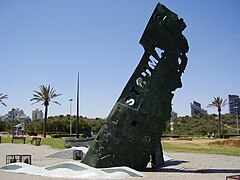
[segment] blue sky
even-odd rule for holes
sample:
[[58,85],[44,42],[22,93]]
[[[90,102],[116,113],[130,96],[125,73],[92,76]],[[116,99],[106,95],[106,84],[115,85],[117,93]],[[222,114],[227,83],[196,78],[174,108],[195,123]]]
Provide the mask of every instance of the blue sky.
[[[27,0],[0,0],[0,60],[1,64],[0,77],[0,91],[10,97],[4,101],[8,107],[0,106],[0,115],[6,114],[12,107],[23,109],[27,115],[31,116],[31,111],[36,108],[45,109],[41,104],[31,105],[30,99],[32,98],[33,90],[39,90],[39,85],[53,85],[57,92],[63,94],[56,99],[62,105],[50,104],[49,115],[69,114],[70,110],[69,99],[73,98],[73,114],[76,114],[76,91],[77,73],[80,72],[80,114],[89,117],[100,117],[104,118],[108,115],[138,63],[143,53],[143,48],[138,42],[158,1],[163,4],[183,18],[188,27],[184,31],[190,47],[188,55],[189,61],[182,79],[183,87],[174,91],[173,108],[179,115],[190,115],[190,103],[194,100],[200,102],[203,108],[207,109],[208,113],[216,113],[216,109],[209,109],[205,108],[215,97],[220,96],[225,99],[231,94],[240,94],[240,86],[239,82],[240,72],[240,0],[195,0],[170,0],[153,1],[127,0],[116,1],[108,0],[48,0],[37,1]],[[228,107],[224,107],[222,113],[228,113]]]

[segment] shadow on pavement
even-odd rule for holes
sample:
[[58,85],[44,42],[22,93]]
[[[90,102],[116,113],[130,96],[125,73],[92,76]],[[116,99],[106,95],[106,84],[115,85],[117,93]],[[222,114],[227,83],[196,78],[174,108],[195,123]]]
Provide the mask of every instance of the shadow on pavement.
[[201,173],[205,174],[210,173],[240,173],[240,169],[183,169],[167,168],[159,168],[156,170],[154,171],[161,172],[165,172],[180,173]]
[[190,161],[186,161],[182,160],[181,161],[177,160],[173,160],[165,162],[164,166],[163,167],[175,166],[183,163],[187,163]]
[[166,163],[162,166],[164,167],[158,168],[147,168],[142,171],[149,172],[159,172],[163,169],[161,168],[172,166],[176,166],[180,164],[190,162],[188,161],[180,160],[182,161],[176,160],[172,160],[170,161],[164,162]]
[[213,173],[236,173],[240,174],[240,169],[205,169],[189,168],[182,166],[178,168],[172,168],[169,166],[176,166],[183,163],[187,163],[190,161],[185,161],[171,160],[173,161],[169,161],[165,162],[164,166],[160,168],[147,168],[142,171],[149,172],[163,172],[180,173],[200,173],[204,174]]

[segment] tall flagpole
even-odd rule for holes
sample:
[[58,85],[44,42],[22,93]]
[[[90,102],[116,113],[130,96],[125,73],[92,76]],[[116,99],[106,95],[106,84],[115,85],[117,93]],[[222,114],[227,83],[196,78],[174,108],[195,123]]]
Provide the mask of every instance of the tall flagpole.
[[72,103],[73,99],[69,99],[70,105],[70,135],[72,135],[72,120],[71,116],[72,112]]
[[77,87],[77,113],[76,128],[76,138],[79,138],[79,72],[78,72]]

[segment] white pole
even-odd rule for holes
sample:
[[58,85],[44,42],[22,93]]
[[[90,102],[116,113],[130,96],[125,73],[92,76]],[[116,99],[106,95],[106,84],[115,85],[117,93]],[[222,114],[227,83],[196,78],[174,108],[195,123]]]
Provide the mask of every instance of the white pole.
[[237,131],[237,134],[239,134],[238,125],[238,106],[233,107],[235,108],[236,116],[236,121],[237,129],[236,127]]
[[239,134],[238,123],[238,107],[236,107],[236,112],[237,120],[236,124],[237,122],[237,134]]

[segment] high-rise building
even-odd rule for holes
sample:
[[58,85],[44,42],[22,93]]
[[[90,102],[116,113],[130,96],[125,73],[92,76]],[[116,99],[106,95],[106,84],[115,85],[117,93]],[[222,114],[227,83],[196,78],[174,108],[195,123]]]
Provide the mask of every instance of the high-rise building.
[[16,108],[11,108],[13,109],[9,111],[7,115],[6,113],[6,115],[2,117],[2,121],[11,122],[18,121],[22,122],[27,121],[31,121],[31,119],[28,115],[27,117],[26,115],[22,109],[18,108],[14,109]]
[[229,101],[229,113],[232,114],[240,114],[240,108],[239,110],[240,104],[240,99],[238,95],[229,95],[231,94],[228,95]]
[[174,119],[178,117],[178,114],[176,112],[172,111],[171,113],[171,117]]
[[207,111],[201,108],[201,104],[199,102],[193,101],[193,103],[190,103],[191,110],[191,114],[192,118],[193,116],[202,115],[207,115]]
[[37,110],[33,110],[32,113],[32,120],[43,119],[43,114],[42,110],[36,109]]

